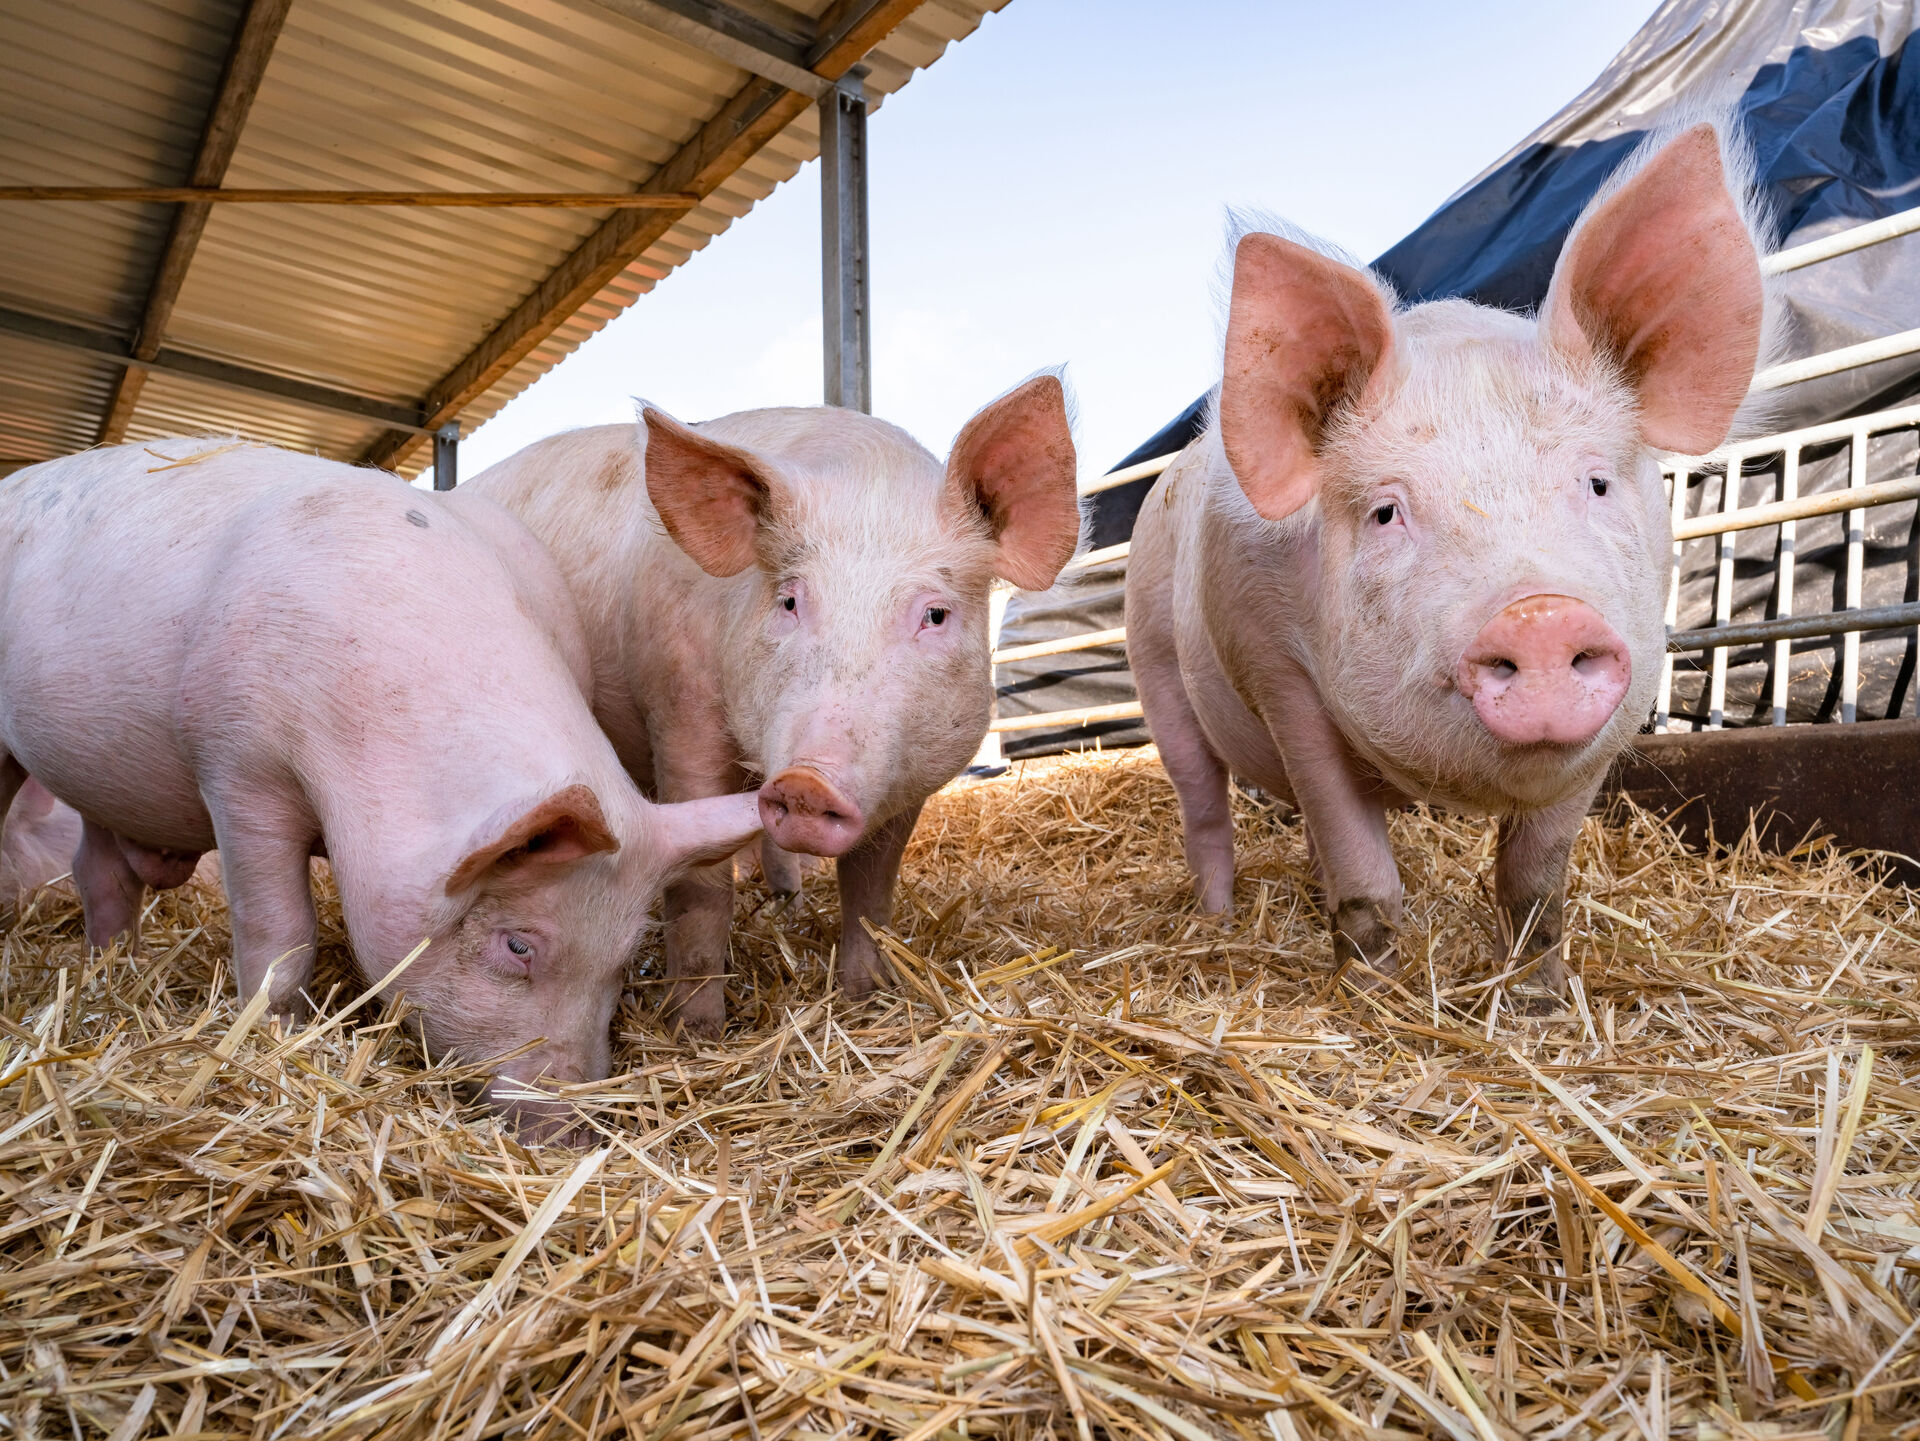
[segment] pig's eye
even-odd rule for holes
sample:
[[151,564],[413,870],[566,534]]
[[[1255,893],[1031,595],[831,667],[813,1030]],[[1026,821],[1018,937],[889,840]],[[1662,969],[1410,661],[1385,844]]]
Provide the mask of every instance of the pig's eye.
[[1387,526],[1393,523],[1397,515],[1397,506],[1392,503],[1386,503],[1378,506],[1373,510],[1372,515],[1377,524],[1381,526]]
[[782,608],[791,614],[797,610],[797,597],[789,595],[781,598],[781,602]]
[[935,606],[927,608],[923,617],[923,624],[928,626],[937,627],[944,624],[949,614],[948,608],[940,606]]
[[1592,494],[1597,497],[1603,497],[1607,495],[1611,483],[1606,476],[1595,476],[1590,478],[1589,482]]
[[483,958],[495,976],[504,980],[522,982],[532,979],[535,945],[514,931],[498,930],[494,934]]

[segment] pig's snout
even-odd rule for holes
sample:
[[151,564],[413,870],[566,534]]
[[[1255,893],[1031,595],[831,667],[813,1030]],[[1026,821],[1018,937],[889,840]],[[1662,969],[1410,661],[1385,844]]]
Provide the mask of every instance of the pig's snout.
[[559,1078],[548,1075],[533,1083],[503,1073],[494,1077],[484,1088],[483,1094],[490,1108],[502,1116],[524,1143],[586,1145],[593,1137],[592,1129],[582,1123],[578,1108],[568,1100],[544,1094],[546,1085]]
[[523,1101],[505,1104],[501,1109],[518,1139],[527,1144],[551,1144],[578,1148],[591,1144],[596,1133],[580,1121],[578,1111],[570,1104],[542,1101]]
[[815,768],[793,765],[764,783],[758,794],[759,812],[767,834],[781,850],[833,857],[844,855],[860,841],[865,822],[860,807]]
[[1583,745],[1599,733],[1621,703],[1631,681],[1631,662],[1626,644],[1598,612],[1571,596],[1531,595],[1506,606],[1485,625],[1461,657],[1455,676],[1459,691],[1471,700],[1483,724],[1500,740],[1513,744]]

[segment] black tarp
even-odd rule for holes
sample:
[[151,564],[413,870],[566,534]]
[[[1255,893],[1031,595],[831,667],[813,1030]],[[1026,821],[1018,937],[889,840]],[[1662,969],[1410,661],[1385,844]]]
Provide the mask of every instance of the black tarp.
[[[1652,129],[1688,109],[1735,101],[1781,249],[1920,205],[1920,58],[1909,54],[1919,19],[1913,5],[1862,0],[1668,0],[1586,91],[1373,264],[1409,302],[1456,295],[1525,312],[1539,305],[1565,234],[1597,187]],[[1920,327],[1920,233],[1785,274],[1777,282],[1786,312],[1787,359]],[[1004,666],[998,670],[1001,715],[1085,708],[1134,698],[1122,647],[1111,647]],[[1001,644],[1018,645],[1121,624],[1124,567],[1109,567],[1009,603]],[[1781,429],[1880,410],[1920,394],[1920,357],[1909,356],[1785,388],[1775,412]],[[1920,591],[1920,541],[1911,504],[1870,510],[1864,541],[1867,604],[1913,600]],[[1797,612],[1839,606],[1844,590],[1845,516],[1800,522],[1795,571]],[[1870,638],[1862,650],[1861,719],[1915,711],[1914,638]],[[1772,610],[1780,541],[1774,528],[1742,532],[1735,549],[1734,619],[1764,619]],[[1806,640],[1794,646],[1790,719],[1829,719],[1838,698],[1833,644]],[[1770,646],[1736,655],[1729,678],[1726,723],[1766,723],[1770,718]],[[1008,734],[1010,756],[1146,739],[1138,721]],[[1681,627],[1711,622],[1718,541],[1689,542],[1683,555]],[[1093,546],[1126,540],[1151,480],[1122,485],[1091,498]],[[1177,451],[1199,432],[1207,397],[1201,397],[1114,468]],[[1804,456],[1798,486],[1803,495],[1847,485],[1851,457],[1844,442]],[[1915,474],[1920,456],[1909,433],[1876,441],[1869,452],[1869,481]],[[1684,661],[1676,678],[1674,714],[1704,721],[1703,679]],[[1778,460],[1768,472],[1749,467],[1739,500],[1746,506],[1778,497]],[[1723,476],[1694,476],[1687,511],[1696,515],[1720,509]]]

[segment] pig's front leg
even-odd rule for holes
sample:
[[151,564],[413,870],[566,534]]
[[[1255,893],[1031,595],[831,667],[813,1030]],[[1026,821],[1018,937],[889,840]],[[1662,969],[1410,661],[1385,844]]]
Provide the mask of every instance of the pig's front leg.
[[[732,857],[719,863],[692,869],[667,888],[663,897],[665,970],[668,983],[661,1018],[668,1031],[682,1030],[695,1039],[718,1039],[726,1021],[725,977],[728,971],[735,877]],[[660,800],[674,803],[744,790],[746,781],[731,753],[720,749],[728,732],[723,715],[698,710],[686,716],[663,714],[650,718],[650,747]]]
[[1296,673],[1286,676],[1266,711],[1272,737],[1282,757],[1308,832],[1333,924],[1335,961],[1342,966],[1357,965],[1380,976],[1391,976],[1399,968],[1396,935],[1401,913],[1402,889],[1387,830],[1384,788],[1358,771],[1345,742],[1306,676]]
[[732,858],[717,865],[697,868],[667,888],[663,899],[665,968],[669,983],[663,1007],[663,1021],[669,1031],[680,1029],[695,1038],[714,1039],[723,1033],[726,1016],[724,980],[728,967],[734,886]]
[[82,837],[73,862],[72,877],[82,903],[86,939],[89,946],[102,950],[124,935],[131,946],[137,946],[139,917],[144,894],[144,882],[132,869],[115,833],[83,817]]
[[886,972],[876,944],[861,923],[863,919],[880,928],[890,924],[895,886],[904,850],[922,807],[917,803],[886,822],[836,863],[842,915],[836,975],[840,988],[851,999],[860,999],[875,989]]
[[296,830],[268,823],[239,821],[215,814],[215,823],[232,925],[234,967],[242,998],[254,996],[272,968],[270,1007],[275,1014],[293,1016],[306,1013],[317,951],[317,923],[311,885],[312,837],[291,838]]
[[[1129,655],[1144,711],[1161,760],[1174,787],[1181,814],[1183,847],[1201,910],[1221,915],[1232,910],[1235,863],[1229,772],[1209,744],[1194,711],[1169,640],[1145,627],[1139,637],[1129,631]],[[1128,611],[1128,620],[1147,609],[1144,601]]]
[[1561,951],[1567,868],[1571,845],[1591,805],[1597,784],[1554,807],[1504,816],[1499,828],[1495,873],[1495,891],[1507,943],[1515,948],[1518,959],[1540,958],[1534,979],[1539,987],[1555,996],[1564,996],[1566,983]]

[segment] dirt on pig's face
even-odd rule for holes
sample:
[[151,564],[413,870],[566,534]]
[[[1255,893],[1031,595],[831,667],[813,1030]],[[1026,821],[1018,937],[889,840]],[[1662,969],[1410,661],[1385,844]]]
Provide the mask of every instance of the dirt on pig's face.
[[[1601,362],[1572,362],[1539,345],[1532,322],[1456,300],[1419,306],[1397,317],[1398,370],[1373,407],[1348,411],[1329,429],[1321,453],[1319,605],[1314,649],[1320,684],[1346,733],[1379,769],[1411,791],[1493,810],[1548,805],[1590,783],[1636,732],[1650,710],[1663,650],[1663,555],[1669,535],[1659,470],[1638,434],[1633,392]],[[1489,727],[1471,697],[1476,640],[1515,605],[1578,610],[1594,653],[1575,664],[1604,672],[1609,686],[1584,718],[1501,734]],[[1476,664],[1497,685],[1511,666],[1496,640]]]

